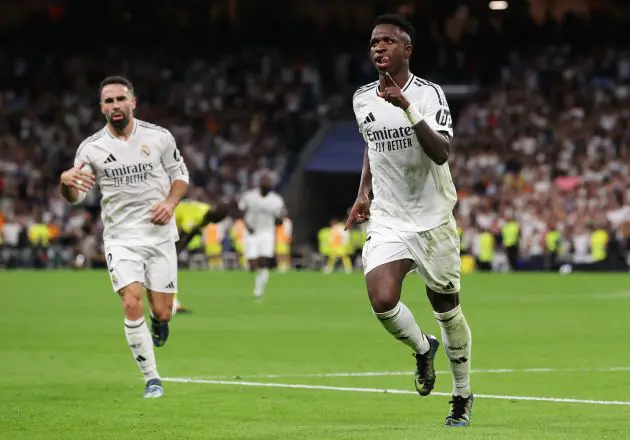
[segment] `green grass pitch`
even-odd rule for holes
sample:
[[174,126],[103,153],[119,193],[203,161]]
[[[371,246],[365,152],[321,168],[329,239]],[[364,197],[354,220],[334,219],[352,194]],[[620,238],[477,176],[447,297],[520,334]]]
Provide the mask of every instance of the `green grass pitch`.
[[[156,350],[160,374],[165,378],[194,380],[187,382],[166,382],[164,399],[142,400],[143,384],[123,335],[121,306],[109,287],[107,272],[0,272],[1,305],[0,314],[0,439],[254,439],[571,439],[630,439],[630,275],[469,275],[462,280],[462,300],[473,334],[473,391],[478,395],[473,410],[473,426],[468,429],[449,429],[441,426],[448,409],[450,379],[443,350],[438,354],[436,395],[422,399],[412,393],[414,360],[406,347],[385,332],[371,313],[361,275],[305,273],[272,274],[263,303],[252,300],[253,281],[249,273],[181,272],[180,279],[181,300],[194,313],[175,316],[167,345]],[[405,283],[403,299],[411,308],[424,331],[439,334],[419,279],[411,275]]]

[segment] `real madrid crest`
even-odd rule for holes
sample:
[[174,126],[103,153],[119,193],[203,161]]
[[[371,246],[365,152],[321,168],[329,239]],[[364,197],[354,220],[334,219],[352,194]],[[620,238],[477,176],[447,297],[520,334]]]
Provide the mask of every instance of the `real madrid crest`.
[[147,157],[151,156],[150,155],[150,152],[149,147],[145,144],[144,143],[141,147],[141,152],[142,156]]
[[118,280],[116,276],[112,273],[111,277],[113,284],[117,285],[118,284]]

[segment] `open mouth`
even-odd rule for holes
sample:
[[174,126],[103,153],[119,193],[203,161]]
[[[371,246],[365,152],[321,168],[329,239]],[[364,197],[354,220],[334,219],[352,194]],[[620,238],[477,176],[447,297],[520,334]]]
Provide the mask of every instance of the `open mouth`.
[[114,113],[113,113],[111,118],[115,121],[123,120],[125,117],[126,116],[122,113],[118,112]]
[[379,70],[384,70],[390,67],[391,65],[391,58],[388,56],[378,56],[374,59],[375,65]]

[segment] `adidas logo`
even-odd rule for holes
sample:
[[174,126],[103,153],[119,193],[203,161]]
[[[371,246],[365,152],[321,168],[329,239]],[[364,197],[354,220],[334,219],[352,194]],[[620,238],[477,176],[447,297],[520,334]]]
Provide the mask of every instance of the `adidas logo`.
[[372,112],[370,112],[364,121],[364,125],[365,124],[376,121],[375,120],[375,118]]
[[113,154],[110,153],[106,160],[103,162],[106,164],[114,162],[118,161],[117,160],[113,155]]
[[174,283],[172,280],[171,282],[166,285],[165,288],[169,289],[173,289],[175,288]]
[[449,290],[454,289],[454,286],[452,282],[450,282],[442,288],[446,289],[444,290]]

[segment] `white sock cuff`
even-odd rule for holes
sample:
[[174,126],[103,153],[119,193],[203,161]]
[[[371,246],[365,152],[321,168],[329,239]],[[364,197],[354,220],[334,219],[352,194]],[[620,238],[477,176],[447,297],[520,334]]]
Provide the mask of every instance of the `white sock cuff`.
[[433,313],[436,319],[441,322],[446,322],[451,320],[461,313],[461,305],[457,305],[456,307],[451,310],[447,312],[442,313],[436,312],[434,311]]
[[384,320],[392,318],[400,313],[401,307],[402,302],[398,302],[394,308],[388,311],[384,312],[376,312],[374,311],[375,316],[380,320]]
[[132,329],[137,328],[143,325],[145,321],[145,319],[146,318],[142,317],[137,320],[130,320],[126,318],[125,317],[124,323],[125,327],[130,328]]

